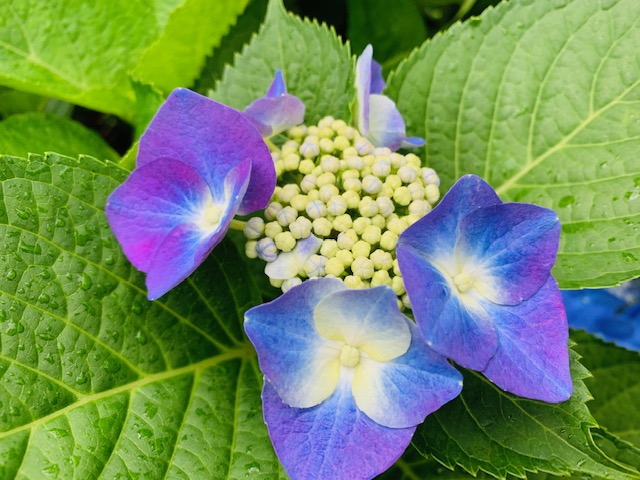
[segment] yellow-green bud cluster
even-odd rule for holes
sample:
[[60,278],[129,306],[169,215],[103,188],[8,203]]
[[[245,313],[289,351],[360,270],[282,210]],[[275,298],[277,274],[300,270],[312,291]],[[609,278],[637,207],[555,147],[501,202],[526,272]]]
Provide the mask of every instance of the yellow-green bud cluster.
[[279,147],[271,147],[278,183],[271,202],[264,212],[264,219],[255,216],[247,222],[244,232],[248,240],[246,247],[247,256],[273,262],[282,253],[291,252],[299,242],[312,234],[323,240],[319,250],[306,259],[297,275],[289,279],[272,279],[272,284],[286,291],[306,278],[330,275],[340,278],[351,288],[389,285],[398,296],[401,308],[410,308],[395,255],[395,248],[399,235],[409,226],[428,213],[440,198],[439,179],[434,169],[422,167],[419,157],[411,153],[404,155],[392,152],[386,148],[376,148],[353,127],[331,117],[325,117],[315,126],[297,126],[288,131],[287,140]]

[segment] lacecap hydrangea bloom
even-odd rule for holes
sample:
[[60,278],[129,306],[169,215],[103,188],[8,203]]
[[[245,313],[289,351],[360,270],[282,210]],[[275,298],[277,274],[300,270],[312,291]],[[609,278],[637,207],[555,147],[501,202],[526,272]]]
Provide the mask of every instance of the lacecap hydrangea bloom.
[[480,371],[490,380],[503,389],[521,396],[551,402],[568,400],[572,392],[568,352],[568,327],[561,294],[550,270],[554,264],[559,242],[560,224],[556,214],[552,210],[529,204],[503,203],[489,185],[477,176],[466,175],[456,183],[433,211],[404,231],[397,242],[397,256],[415,319],[429,345],[437,351],[467,368]]
[[108,221],[125,254],[134,266],[145,273],[149,300],[157,299],[190,275],[223,238],[235,214],[247,214],[266,207],[275,187],[276,174],[268,148],[254,125],[240,112],[186,89],[176,89],[163,104],[140,139],[136,168],[122,185],[110,195],[105,209]]
[[257,352],[261,370],[264,374],[263,401],[264,418],[277,455],[292,479],[346,479],[353,480],[371,478],[389,468],[406,449],[418,424],[430,413],[457,396],[461,392],[462,377],[446,360],[428,347],[414,323],[402,315],[397,306],[394,292],[386,286],[354,291],[337,279],[323,278],[303,282],[272,302],[250,309],[245,316],[245,329]]

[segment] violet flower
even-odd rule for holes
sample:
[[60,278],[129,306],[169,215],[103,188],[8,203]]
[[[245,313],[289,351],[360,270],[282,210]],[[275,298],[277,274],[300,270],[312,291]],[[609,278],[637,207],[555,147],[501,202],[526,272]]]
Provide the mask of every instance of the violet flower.
[[108,221],[126,256],[137,269],[145,272],[149,300],[157,299],[186,278],[201,264],[211,251],[223,238],[234,216],[265,208],[275,188],[276,178],[274,166],[268,149],[255,127],[239,112],[186,89],[175,89],[155,116],[140,141],[136,168],[122,185],[110,195],[106,207]]
[[356,114],[357,127],[361,134],[378,147],[387,147],[393,151],[397,150],[402,147],[407,148],[414,148],[424,145],[424,139],[417,137],[406,137],[405,123],[394,102],[389,98],[381,94],[385,84],[381,72],[381,66],[372,59],[372,46],[368,45],[358,59],[356,65],[356,89],[357,93]]
[[561,294],[550,270],[555,261],[561,225],[554,211],[534,205],[514,203],[502,203],[491,187],[477,176],[467,175],[458,181],[435,209],[403,232],[397,243],[397,257],[416,321],[430,346],[464,367],[480,371],[489,379],[503,389],[521,396],[552,402],[567,400],[572,392],[568,352],[568,327]]
[[265,96],[254,101],[243,112],[246,116],[258,129],[263,137],[266,138],[273,136],[301,123],[304,119],[305,107],[302,101],[295,96],[287,93],[286,85],[281,70],[277,70],[273,81]]
[[388,287],[354,290],[348,289],[342,281],[331,278],[309,279],[272,302],[250,309],[245,316],[245,329],[257,352],[260,366],[265,376],[263,395],[264,418],[277,455],[291,477],[309,479],[354,479],[371,478],[389,468],[401,455],[410,442],[416,427],[430,413],[457,396],[461,390],[461,375],[443,358],[427,347],[415,324],[400,313],[394,292]]

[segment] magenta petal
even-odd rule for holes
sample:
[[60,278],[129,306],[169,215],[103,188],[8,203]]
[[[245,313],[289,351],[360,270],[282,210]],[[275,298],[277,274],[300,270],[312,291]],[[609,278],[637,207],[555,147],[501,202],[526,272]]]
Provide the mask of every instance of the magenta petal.
[[473,211],[462,220],[459,229],[459,239],[455,247],[455,258],[468,258],[475,261],[482,273],[486,285],[480,290],[482,294],[494,303],[516,305],[535,294],[546,281],[555,262],[560,234],[560,223],[556,213],[550,209],[528,204],[509,203],[491,206]]
[[159,110],[140,140],[137,166],[141,167],[162,158],[180,161],[189,165],[200,173],[213,192],[219,194],[220,179],[226,177],[228,172],[244,160],[252,160],[251,176],[246,193],[238,209],[238,214],[246,214],[266,207],[275,188],[276,178],[274,165],[269,151],[258,131],[240,112],[186,89],[175,89]]
[[350,391],[350,384],[341,384],[332,396],[318,406],[305,409],[292,408],[282,402],[274,388],[266,380],[262,394],[264,416],[268,431],[278,457],[291,479],[320,480],[351,480],[370,479],[390,468],[406,449],[410,442],[416,427],[396,429],[384,427],[374,422],[357,409]]
[[491,318],[482,311],[468,311],[452,288],[451,282],[418,251],[410,246],[402,244],[397,247],[397,256],[406,290],[409,296],[412,310],[418,325],[429,346],[439,353],[454,360],[462,366],[476,370],[483,370],[496,351],[498,344],[498,337]]
[[561,295],[555,280],[550,275],[547,281],[537,294],[519,305],[513,307],[497,306],[488,310],[494,319],[500,338],[499,348],[483,373],[490,380],[503,389],[517,395],[549,402],[560,402],[568,399],[572,392],[572,384],[569,366],[568,341],[568,326]]

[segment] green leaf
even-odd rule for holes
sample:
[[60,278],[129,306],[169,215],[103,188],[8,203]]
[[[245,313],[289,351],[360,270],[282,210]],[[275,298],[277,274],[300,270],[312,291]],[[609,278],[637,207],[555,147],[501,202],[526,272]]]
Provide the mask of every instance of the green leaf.
[[577,361],[576,355],[572,354],[572,376],[574,380],[574,393],[570,400],[559,404],[552,404],[521,398],[504,392],[484,378],[481,374],[471,371],[464,371],[464,389],[459,397],[428,417],[414,437],[414,445],[425,455],[429,454],[446,466],[452,468],[457,465],[474,475],[480,470],[500,478],[506,478],[508,474],[524,478],[527,472],[543,471],[557,475],[577,474],[615,479],[638,479],[638,464],[627,465],[610,456],[619,453],[610,448],[606,455],[593,437],[593,430],[598,427],[584,403],[591,398],[583,380],[588,373]]
[[222,39],[220,43],[207,58],[204,66],[198,79],[195,84],[194,89],[203,94],[207,94],[209,90],[214,88],[215,84],[222,76],[225,66],[233,63],[234,56],[241,51],[245,44],[249,42],[253,36],[259,29],[264,19],[266,12],[268,0],[250,0],[244,12],[238,18],[236,24],[232,26],[226,36]]
[[198,75],[208,53],[218,45],[238,16],[244,9],[248,0],[186,0],[171,13],[162,34],[144,53],[133,73],[135,77],[145,83],[152,84],[167,93],[179,86],[189,86]]
[[9,116],[15,114],[33,111],[41,111],[47,103],[47,99],[43,97],[7,88],[0,87],[0,116]]
[[94,157],[109,160],[117,160],[119,156],[99,135],[80,124],[72,120],[52,115],[37,113],[27,113],[14,115],[0,122],[0,152],[7,155],[24,156],[31,152],[42,153],[53,151],[72,156],[75,152],[83,152]]
[[640,60],[636,52],[640,39],[640,3],[635,0],[550,0],[542,2],[514,0],[488,10],[480,17],[458,25],[427,43],[402,64],[389,82],[388,94],[395,99],[406,121],[410,135],[426,136],[426,161],[440,173],[445,189],[464,173],[475,173],[487,179],[505,201],[529,202],[552,208],[557,212],[564,226],[557,264],[553,272],[563,288],[609,286],[640,275],[640,247],[637,241],[640,212],[640,157]]
[[423,43],[427,38],[427,30],[417,5],[411,0],[394,0],[393,8],[389,8],[389,2],[385,0],[348,0],[348,37],[353,47],[354,52],[359,53],[370,43],[374,50],[374,57],[384,65],[385,69],[392,69],[416,47]]
[[609,343],[604,342],[584,332],[574,332],[573,336],[578,343],[576,349],[583,357],[582,363],[590,370],[592,377],[585,380],[587,386],[594,396],[594,400],[589,404],[590,410],[597,421],[612,433],[625,440],[640,447],[640,405],[638,401],[640,397],[640,353],[623,349]]
[[280,0],[270,0],[264,25],[259,32],[236,59],[235,64],[226,68],[222,79],[210,96],[216,100],[238,109],[243,109],[255,99],[264,96],[277,69],[282,69],[289,92],[298,96],[306,105],[305,123],[314,123],[327,115],[349,120],[349,104],[355,96],[354,77],[354,63],[351,57],[349,46],[342,43],[333,30],[308,20],[302,20],[285,12]]
[[252,349],[243,336],[242,313],[261,299],[245,271],[237,251],[228,243],[221,244],[195,274],[155,303],[146,301],[143,276],[126,261],[108,226],[103,210],[107,196],[128,173],[115,165],[86,157],[76,160],[51,154],[23,159],[12,157],[0,157],[0,346],[0,459],[0,478],[37,479],[50,477],[87,479],[138,478],[150,479],[247,478],[270,479],[282,476],[261,416],[260,393],[262,379]]

